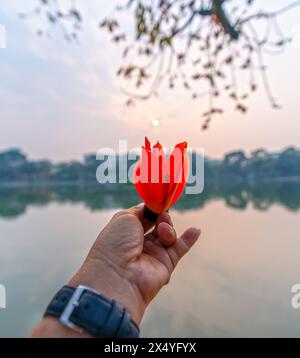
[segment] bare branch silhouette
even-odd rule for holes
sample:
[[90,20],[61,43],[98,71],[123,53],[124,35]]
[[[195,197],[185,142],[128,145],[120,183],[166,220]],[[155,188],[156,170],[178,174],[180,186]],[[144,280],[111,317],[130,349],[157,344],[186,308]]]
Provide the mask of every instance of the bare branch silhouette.
[[[126,86],[122,91],[128,96],[127,105],[133,105],[136,100],[146,100],[158,94],[160,88],[166,83],[172,90],[180,81],[184,88],[191,93],[192,98],[197,99],[208,95],[208,110],[203,113],[204,121],[202,128],[207,129],[213,117],[224,112],[225,110],[216,106],[216,99],[224,94],[232,100],[237,111],[245,114],[248,110],[247,101],[250,95],[257,90],[260,76],[266,94],[273,108],[280,108],[272,92],[265,62],[264,53],[276,54],[281,52],[292,39],[284,34],[278,21],[280,16],[300,6],[300,1],[295,1],[275,11],[259,11],[252,7],[259,0],[128,0],[121,6],[116,6],[115,18],[107,18],[101,21],[100,28],[106,29],[110,33],[113,42],[124,45],[122,64],[117,73],[125,82]],[[70,0],[70,7],[62,11],[59,6],[60,0],[39,0],[38,5],[33,14],[46,17],[51,26],[59,26],[67,40],[76,40],[82,24],[82,16],[76,6],[76,0]],[[135,37],[130,40],[129,33],[122,31],[118,19],[119,11],[129,11],[134,17]],[[241,82],[242,72],[246,73],[250,83],[245,90]],[[262,22],[266,28],[265,32],[256,28]]]

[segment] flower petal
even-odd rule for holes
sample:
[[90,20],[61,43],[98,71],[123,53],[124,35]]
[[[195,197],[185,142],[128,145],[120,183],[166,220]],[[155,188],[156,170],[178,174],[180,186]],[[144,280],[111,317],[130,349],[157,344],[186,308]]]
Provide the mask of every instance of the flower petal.
[[170,183],[167,195],[165,202],[164,211],[168,210],[179,198],[183,191],[185,187],[189,172],[189,161],[188,157],[186,153],[187,143],[183,142],[176,145],[174,149],[170,155],[168,159],[168,165],[170,169]]
[[160,154],[156,154],[143,148],[142,149],[142,153],[140,161],[136,165],[134,173],[134,184],[138,193],[144,202],[147,207],[154,212],[158,214],[162,212],[164,205],[164,201],[168,191],[168,183],[162,183],[161,175],[162,171],[162,164],[163,158],[161,154],[164,151],[160,151]]

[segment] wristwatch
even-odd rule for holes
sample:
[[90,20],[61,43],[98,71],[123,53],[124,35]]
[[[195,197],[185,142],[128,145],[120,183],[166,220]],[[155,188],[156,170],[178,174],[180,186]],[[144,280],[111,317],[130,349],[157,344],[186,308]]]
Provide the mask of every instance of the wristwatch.
[[58,318],[61,323],[69,328],[78,332],[86,331],[93,336],[99,338],[139,338],[139,328],[132,319],[128,311],[114,300],[109,300],[95,290],[85,286],[79,286],[76,288],[69,286],[64,286],[54,297],[51,301],[46,310],[44,316],[52,316]]

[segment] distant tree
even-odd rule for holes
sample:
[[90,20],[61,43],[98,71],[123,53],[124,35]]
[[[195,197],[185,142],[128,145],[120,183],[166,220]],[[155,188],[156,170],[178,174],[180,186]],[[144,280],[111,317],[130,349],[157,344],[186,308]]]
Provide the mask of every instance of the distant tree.
[[236,151],[225,155],[222,165],[222,169],[221,176],[225,179],[230,181],[233,178],[243,179],[245,175],[245,173],[244,169],[247,163],[247,159],[246,154],[242,151]]
[[290,176],[300,177],[300,151],[292,147],[290,147],[281,153],[278,159],[276,167],[277,172],[283,177]]
[[277,154],[269,154],[265,149],[259,149],[252,152],[247,164],[246,168],[247,178],[254,180],[258,180],[262,178],[266,178],[271,179],[279,176],[276,170]]
[[81,181],[83,176],[83,165],[82,163],[73,161],[74,162],[66,163],[61,163],[56,166],[53,171],[52,179],[56,181],[77,182]]
[[228,166],[233,167],[241,168],[247,160],[247,158],[244,151],[236,151],[225,155],[224,162],[224,164]]
[[252,161],[259,161],[265,159],[267,159],[269,155],[267,151],[264,149],[256,149],[258,150],[255,150],[251,153],[251,157]]
[[11,167],[16,167],[21,165],[27,161],[26,155],[22,153],[22,151],[18,149],[11,149],[6,151],[0,152],[0,166]]

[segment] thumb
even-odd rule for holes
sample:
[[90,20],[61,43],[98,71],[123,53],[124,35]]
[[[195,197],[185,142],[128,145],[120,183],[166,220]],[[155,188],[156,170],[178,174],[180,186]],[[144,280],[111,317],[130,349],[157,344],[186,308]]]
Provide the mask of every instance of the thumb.
[[155,222],[152,222],[146,219],[143,214],[144,210],[144,205],[142,202],[141,204],[134,206],[124,211],[127,212],[137,217],[140,221],[143,226],[145,233],[146,233],[155,226]]

